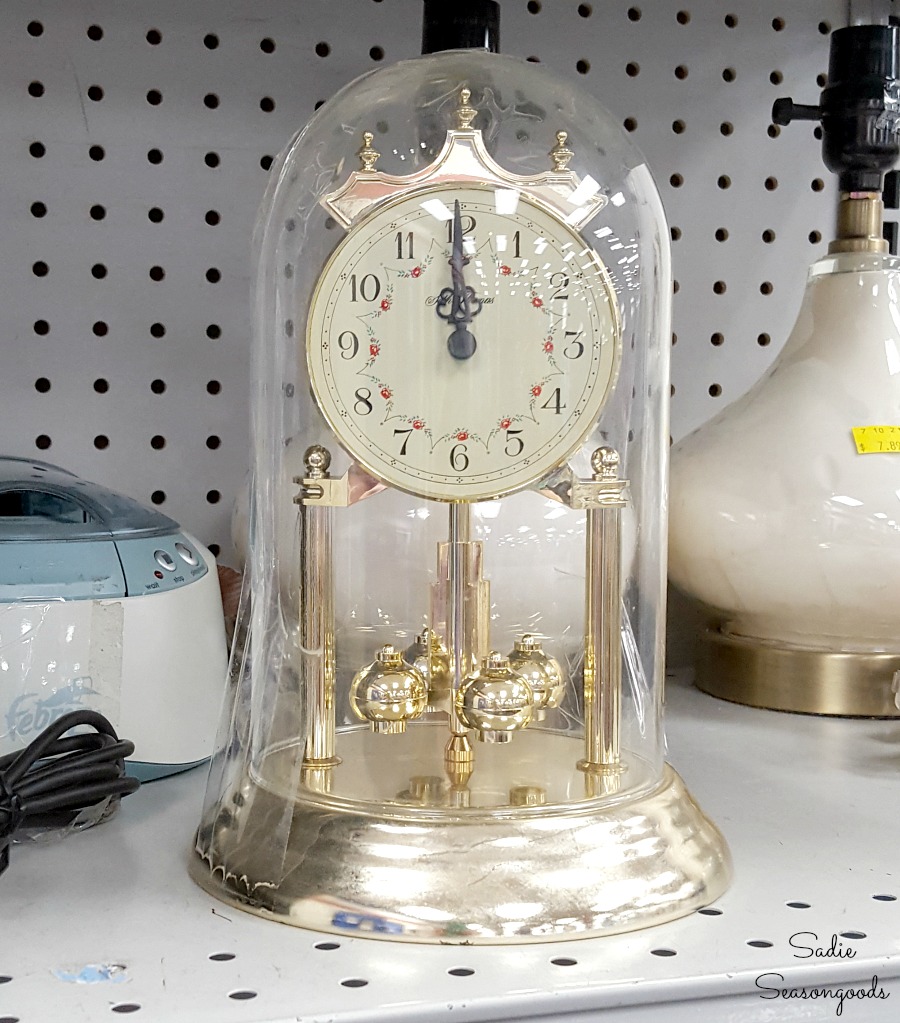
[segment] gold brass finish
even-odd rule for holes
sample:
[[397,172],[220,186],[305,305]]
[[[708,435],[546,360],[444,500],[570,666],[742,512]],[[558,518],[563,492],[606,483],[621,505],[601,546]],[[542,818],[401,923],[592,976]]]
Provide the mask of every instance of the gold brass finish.
[[535,635],[526,633],[515,643],[513,651],[509,655],[509,666],[526,680],[534,695],[534,707],[533,720],[540,721],[545,719],[547,710],[559,707],[565,691],[565,684],[561,667],[556,659],[546,654],[543,650],[540,638]]
[[378,651],[375,661],[361,669],[353,679],[350,692],[350,706],[356,717],[369,722],[372,730],[377,733],[400,734],[406,730],[407,722],[422,715],[427,701],[427,683],[419,670],[404,662],[401,654],[388,643]]
[[800,713],[853,717],[900,717],[893,685],[900,667],[900,654],[841,652],[764,642],[718,630],[708,630],[702,639],[696,682],[700,689],[722,699],[758,707]]
[[[217,898],[270,919],[315,930],[393,940],[446,944],[506,944],[572,939],[632,930],[686,916],[719,897],[728,885],[732,866],[722,836],[695,804],[678,775],[667,766],[659,782],[625,796],[510,808],[501,816],[462,804],[449,819],[432,808],[400,801],[362,813],[353,802],[308,792],[291,804],[280,787],[249,779],[228,809],[201,824],[190,869],[194,880]],[[286,817],[290,836],[284,857],[273,863],[268,851],[268,836]],[[347,762],[335,772],[352,768],[363,783],[372,780],[359,772],[351,738],[369,739],[366,729],[340,735]],[[395,794],[409,787],[408,776],[391,778]],[[415,725],[396,741],[402,743],[430,727]],[[506,747],[488,747],[484,753],[506,757]],[[525,731],[518,741],[541,739],[541,734]],[[544,735],[577,747],[578,739]],[[534,763],[547,765],[549,746]]]
[[[575,765],[584,743],[581,735],[531,726],[517,732],[514,744],[480,743],[473,757],[474,733],[452,737],[452,761],[460,770],[455,778],[448,777],[447,766],[451,762],[443,745],[447,723],[428,715],[409,723],[405,732],[393,735],[388,743],[365,723],[340,728],[336,738],[343,763],[333,770],[329,799],[349,811],[378,815],[409,801],[405,796],[414,777],[443,776],[444,807],[456,806],[451,790],[466,788],[472,810],[488,815],[509,810],[509,788],[520,785],[537,785],[546,792],[546,805],[578,803],[595,798],[585,787],[585,774]],[[258,783],[289,802],[313,799],[297,782],[298,740],[287,738],[262,751],[250,774]],[[659,781],[656,770],[631,750],[621,752],[629,792],[621,799],[649,790]]]
[[[586,509],[621,508],[627,506],[627,500],[622,497],[626,491],[622,488],[609,486],[606,481],[598,480],[577,480],[572,485],[569,497],[569,506],[576,509]],[[626,489],[628,481],[623,481]]]
[[436,775],[421,775],[410,778],[409,787],[398,795],[398,799],[419,804],[425,806],[441,806],[444,802],[444,796],[447,786],[446,779]]
[[428,682],[428,703],[425,713],[449,712],[451,687],[450,676],[450,662],[448,652],[435,632],[426,628],[404,652],[403,659],[419,670]]
[[829,244],[828,253],[833,254],[843,252],[857,252],[888,253],[889,245],[882,235],[884,206],[880,193],[845,193],[841,194],[838,212],[837,238]]
[[458,130],[462,131],[466,131],[470,129],[472,122],[477,114],[477,110],[468,104],[471,98],[471,92],[467,87],[463,87],[460,91],[459,97],[460,103],[456,111],[457,123]]
[[[478,111],[469,105],[470,91],[464,88],[459,93],[460,105],[456,112],[459,127],[447,131],[444,145],[430,165],[408,175],[395,175],[376,170],[373,161],[367,166],[362,154],[370,152],[366,143],[359,152],[364,169],[352,172],[340,188],[322,198],[321,202],[338,223],[346,229],[377,205],[421,187],[438,186],[442,183],[475,184],[482,187],[515,188],[567,224],[577,230],[590,221],[609,201],[599,187],[589,195],[579,197],[578,205],[571,202],[571,197],[583,183],[573,171],[562,169],[531,175],[515,174],[498,164],[487,151],[480,130],[470,126]],[[378,154],[371,150],[377,160]]]
[[309,479],[320,480],[327,479],[329,475],[328,471],[331,463],[331,456],[329,451],[321,445],[311,445],[304,454],[304,461]]
[[587,772],[607,772],[620,766],[621,670],[621,565],[620,509],[626,504],[627,481],[618,478],[619,455],[613,448],[602,446],[592,454],[591,462],[594,473],[592,486],[600,504],[587,508],[586,545],[585,654],[584,663],[585,755],[577,766]]
[[448,659],[448,704],[450,733],[457,735],[464,734],[467,729],[458,719],[455,698],[464,678],[475,669],[488,652],[490,593],[488,581],[484,579],[482,569],[483,543],[471,540],[471,512],[468,504],[450,503],[449,508],[449,541],[438,545],[437,581],[432,585],[431,616],[431,631],[444,638]]
[[[452,504],[449,509],[449,538],[448,549],[445,627],[450,658],[449,667],[451,691],[450,714],[450,732],[455,735],[461,734],[465,728],[459,720],[455,699],[461,687],[463,677],[478,660],[480,651],[475,648],[481,644],[475,638],[475,631],[481,623],[467,622],[467,611],[470,607],[466,573],[468,548],[471,541],[471,519],[468,505]],[[461,95],[463,103],[467,102],[468,90],[463,88]],[[485,637],[487,625],[480,629]]]
[[465,727],[476,729],[480,741],[501,743],[510,742],[513,732],[528,725],[531,720],[536,698],[528,682],[510,667],[509,659],[493,650],[484,660],[480,669],[467,677],[456,694],[455,700],[458,717]]
[[[300,633],[299,638],[300,674],[309,712],[303,762],[310,767],[327,769],[341,762],[335,752],[335,719],[334,696],[335,679],[332,538],[332,510],[326,507],[309,507],[300,498],[299,507],[300,529]],[[312,445],[304,453],[307,477],[319,484],[326,483],[331,460],[329,451],[320,445]]]
[[301,477],[295,477],[294,482],[302,486],[302,491],[295,499],[295,503],[307,505],[317,505],[321,507],[347,507],[350,503],[349,497],[348,478],[346,474],[342,477],[335,479],[315,476]]
[[585,798],[605,798],[616,794],[621,791],[624,768],[621,764],[604,770],[583,760],[578,762],[577,766],[583,773]]
[[332,769],[341,763],[340,758],[334,758],[333,762],[310,766],[304,763],[301,775],[302,783],[312,791],[325,794],[332,792],[334,774]]
[[368,131],[363,133],[363,144],[358,153],[362,166],[363,172],[371,172],[375,171],[375,165],[381,154],[372,147],[372,143],[374,139],[374,135]]
[[510,789],[509,796],[510,806],[540,806],[545,804],[547,800],[547,796],[546,792],[542,787],[534,785],[519,785]]
[[384,490],[386,486],[370,475],[361,467],[354,463],[340,478],[333,478],[329,475],[316,473],[309,477],[294,477],[294,483],[302,487],[300,494],[294,498],[294,503],[332,507],[348,507]]
[[458,788],[466,785],[474,770],[474,752],[467,734],[452,733],[444,749],[444,767],[451,785]]
[[574,156],[574,152],[567,145],[568,132],[559,130],[556,134],[556,145],[549,153],[553,166],[554,172],[560,173],[566,171],[569,163]]

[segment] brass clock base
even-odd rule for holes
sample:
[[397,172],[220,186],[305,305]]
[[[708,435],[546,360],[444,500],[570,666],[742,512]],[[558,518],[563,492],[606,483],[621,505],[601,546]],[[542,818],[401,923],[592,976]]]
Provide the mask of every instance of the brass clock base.
[[900,654],[839,652],[774,644],[710,629],[704,635],[698,660],[696,684],[703,691],[723,699],[762,708],[811,714],[856,717],[900,717],[900,711],[894,701],[893,681],[900,678]]
[[[563,805],[532,805],[525,799],[494,810],[433,808],[423,805],[352,808],[346,801],[308,792],[293,802],[271,787],[246,779],[227,811],[199,829],[190,871],[194,880],[214,896],[237,907],[293,925],[332,933],[425,943],[494,944],[561,940],[633,930],[689,914],[719,897],[730,882],[730,857],[722,836],[693,801],[679,776],[667,766],[660,784],[651,790]],[[580,740],[556,736],[571,746],[574,755]],[[289,839],[278,842],[289,826]]]

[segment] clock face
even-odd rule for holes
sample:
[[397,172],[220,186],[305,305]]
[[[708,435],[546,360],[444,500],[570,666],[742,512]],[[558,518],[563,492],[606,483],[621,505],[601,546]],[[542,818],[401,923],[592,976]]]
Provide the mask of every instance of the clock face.
[[377,478],[408,493],[440,500],[476,501],[502,496],[530,485],[566,459],[590,430],[614,384],[621,355],[617,304],[605,266],[577,233],[516,189],[465,185],[421,189],[378,207],[354,227],[334,252],[315,289],[308,319],[307,356],[313,393],[329,425],[350,455]]

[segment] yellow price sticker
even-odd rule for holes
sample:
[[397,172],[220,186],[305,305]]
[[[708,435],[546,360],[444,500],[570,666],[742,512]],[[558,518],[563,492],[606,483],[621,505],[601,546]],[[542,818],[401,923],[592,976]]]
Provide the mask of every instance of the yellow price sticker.
[[852,432],[858,454],[883,453],[900,453],[900,426],[884,425],[875,426],[853,427]]

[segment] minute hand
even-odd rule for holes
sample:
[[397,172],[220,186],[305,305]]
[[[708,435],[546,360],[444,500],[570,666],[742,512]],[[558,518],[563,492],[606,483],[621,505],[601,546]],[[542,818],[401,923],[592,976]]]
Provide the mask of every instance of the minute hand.
[[477,344],[473,335],[465,327],[481,310],[483,301],[475,297],[475,291],[464,283],[464,267],[469,261],[463,252],[463,238],[460,205],[457,199],[454,210],[452,252],[450,261],[452,288],[444,288],[439,295],[436,309],[438,316],[454,326],[454,330],[448,338],[448,348],[453,358],[466,359],[473,355]]

